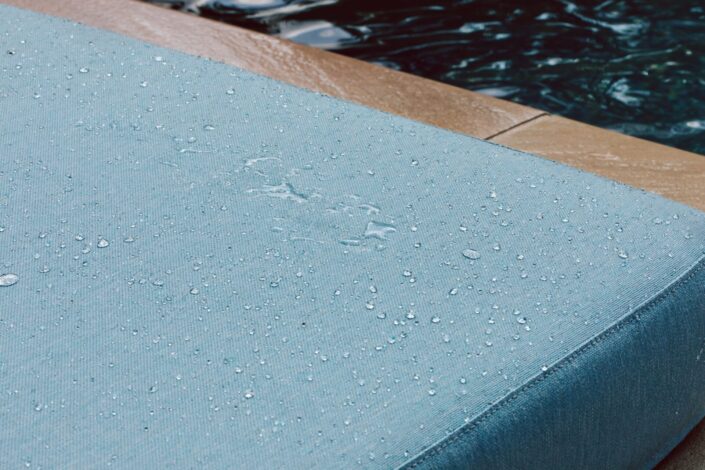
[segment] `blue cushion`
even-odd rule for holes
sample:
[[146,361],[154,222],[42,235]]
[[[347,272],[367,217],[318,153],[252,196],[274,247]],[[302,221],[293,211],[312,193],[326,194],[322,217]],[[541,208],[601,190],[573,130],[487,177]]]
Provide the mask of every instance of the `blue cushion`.
[[690,208],[543,159],[296,88],[225,65],[9,7],[0,7],[0,110],[0,467],[73,468],[310,468],[456,468],[603,468],[652,466],[673,446],[705,413],[705,215]]

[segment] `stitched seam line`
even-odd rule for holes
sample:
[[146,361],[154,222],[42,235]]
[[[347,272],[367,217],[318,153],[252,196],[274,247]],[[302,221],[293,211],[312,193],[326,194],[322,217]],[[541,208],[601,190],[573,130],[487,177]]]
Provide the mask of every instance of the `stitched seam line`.
[[689,282],[699,273],[705,269],[705,256],[701,256],[689,270],[656,295],[634,310],[625,317],[568,355],[563,358],[546,372],[532,379],[527,383],[502,399],[481,414],[470,423],[460,428],[452,435],[427,449],[407,463],[402,465],[402,469],[412,470],[429,459],[441,453],[445,449],[475,429],[483,422],[487,420],[500,410],[513,402],[525,392],[529,390],[573,362],[579,357],[593,349],[598,344],[641,318],[642,314],[650,312],[666,299],[674,295],[676,291]]

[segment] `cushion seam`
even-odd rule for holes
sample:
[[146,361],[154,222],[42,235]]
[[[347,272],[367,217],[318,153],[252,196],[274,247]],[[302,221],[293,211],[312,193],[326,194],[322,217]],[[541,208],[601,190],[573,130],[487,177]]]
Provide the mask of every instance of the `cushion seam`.
[[639,319],[643,313],[647,313],[655,308],[665,300],[675,294],[681,286],[687,284],[701,271],[705,268],[705,256],[700,256],[696,262],[686,271],[650,299],[646,301],[624,317],[566,356],[562,358],[547,371],[531,379],[516,390],[505,396],[466,425],[462,426],[451,435],[443,439],[420,453],[399,468],[411,470],[423,463],[474,430],[481,424],[500,410],[509,405],[526,392],[569,365],[579,357],[593,349],[598,344]]

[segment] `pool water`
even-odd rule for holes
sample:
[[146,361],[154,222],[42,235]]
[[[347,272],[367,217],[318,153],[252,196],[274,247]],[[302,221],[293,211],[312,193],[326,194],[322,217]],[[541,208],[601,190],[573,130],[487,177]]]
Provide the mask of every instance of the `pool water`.
[[705,4],[700,0],[676,0],[537,1],[443,0],[429,1],[309,0],[147,0],[344,54],[353,57],[524,104],[603,127],[699,153],[705,154]]

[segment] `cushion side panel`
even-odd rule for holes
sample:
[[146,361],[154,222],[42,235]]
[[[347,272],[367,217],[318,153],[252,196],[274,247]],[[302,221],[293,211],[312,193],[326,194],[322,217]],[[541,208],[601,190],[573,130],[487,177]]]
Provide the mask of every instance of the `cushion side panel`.
[[672,436],[684,436],[701,418],[705,409],[705,282],[705,261],[701,260],[693,269],[648,303],[547,372],[505,399],[468,425],[408,463],[405,468],[464,468],[470,465],[474,468],[557,468],[568,465],[572,468],[649,468],[678,443]]

